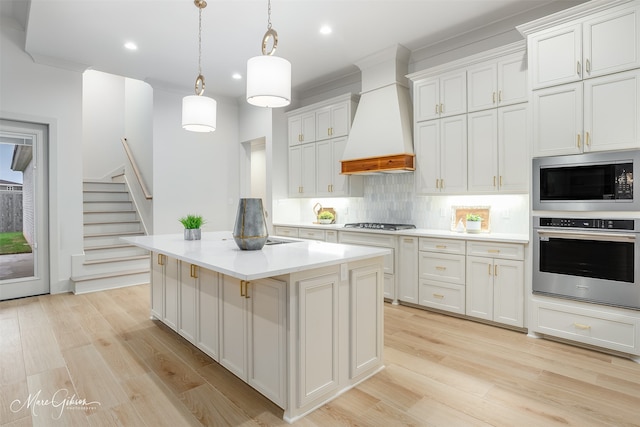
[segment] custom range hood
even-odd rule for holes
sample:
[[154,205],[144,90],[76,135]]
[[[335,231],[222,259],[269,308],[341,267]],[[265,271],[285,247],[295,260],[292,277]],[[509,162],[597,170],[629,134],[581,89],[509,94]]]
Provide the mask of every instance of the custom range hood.
[[406,77],[410,51],[402,45],[395,45],[363,59],[355,64],[362,70],[362,91],[341,163],[342,174],[370,174],[396,172],[410,172],[415,170],[412,134],[412,106]]

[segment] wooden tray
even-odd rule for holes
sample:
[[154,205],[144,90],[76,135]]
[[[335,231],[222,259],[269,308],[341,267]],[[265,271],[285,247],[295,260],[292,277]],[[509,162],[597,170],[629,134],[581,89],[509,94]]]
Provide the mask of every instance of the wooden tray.
[[490,206],[452,206],[452,214],[451,231],[456,231],[457,225],[461,218],[463,223],[466,228],[466,218],[467,214],[474,214],[478,215],[484,219],[481,223],[481,228],[480,232],[490,232]]

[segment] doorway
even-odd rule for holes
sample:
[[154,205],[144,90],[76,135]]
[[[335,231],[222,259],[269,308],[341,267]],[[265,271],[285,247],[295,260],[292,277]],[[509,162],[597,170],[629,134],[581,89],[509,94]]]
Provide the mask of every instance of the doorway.
[[0,120],[0,300],[10,299],[50,293],[48,243],[48,129],[46,125],[6,120]]
[[262,137],[241,143],[241,160],[240,171],[241,169],[240,189],[242,197],[261,198],[263,201],[263,205],[268,226],[271,224],[270,215],[271,198],[269,194],[267,182],[267,165],[266,138]]

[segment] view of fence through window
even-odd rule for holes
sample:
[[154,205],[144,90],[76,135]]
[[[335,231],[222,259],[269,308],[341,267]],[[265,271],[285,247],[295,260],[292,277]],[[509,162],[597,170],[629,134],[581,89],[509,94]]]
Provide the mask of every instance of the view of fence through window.
[[0,135],[0,281],[34,276],[34,257],[32,249],[34,234],[34,202],[33,178],[30,166],[33,157],[31,140],[12,137],[8,135]]

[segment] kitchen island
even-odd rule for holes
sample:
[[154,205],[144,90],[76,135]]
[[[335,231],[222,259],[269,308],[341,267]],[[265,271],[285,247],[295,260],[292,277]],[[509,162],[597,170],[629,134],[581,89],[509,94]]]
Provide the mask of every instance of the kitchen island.
[[151,251],[151,316],[161,321],[284,410],[283,419],[292,422],[334,398],[382,369],[383,329],[383,314],[382,310],[384,279],[383,260],[389,251],[385,249],[292,239],[271,239],[261,251],[242,251],[237,247],[230,232],[202,233],[202,240],[185,241],[182,234],[130,237],[123,240]]

